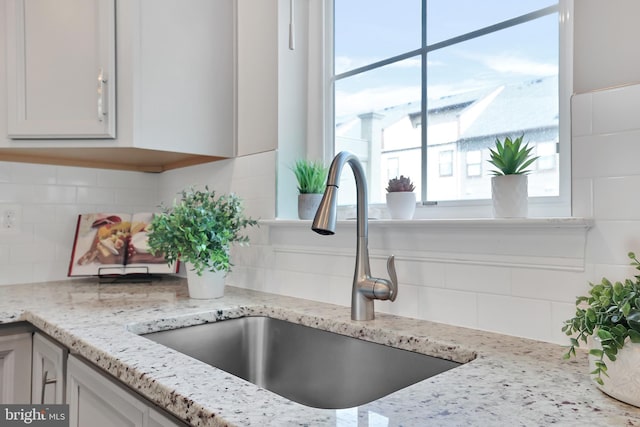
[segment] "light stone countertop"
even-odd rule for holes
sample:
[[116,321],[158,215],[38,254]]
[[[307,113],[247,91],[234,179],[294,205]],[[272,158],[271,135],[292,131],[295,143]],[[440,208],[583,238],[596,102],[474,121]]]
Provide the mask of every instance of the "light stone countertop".
[[[425,321],[380,314],[372,322],[352,322],[348,308],[227,286],[225,296],[216,300],[192,300],[187,297],[186,282],[178,279],[166,279],[152,284],[97,284],[95,280],[80,280],[0,287],[0,323],[28,321],[98,367],[115,377],[146,398],[195,426],[484,426],[640,426],[640,409],[619,402],[601,393],[589,380],[586,353],[580,352],[577,360],[561,360],[566,348],[551,344]],[[311,408],[291,401],[220,370],[137,335],[146,332],[208,322],[246,315],[265,315],[466,363],[458,367],[357,408],[333,410]]]

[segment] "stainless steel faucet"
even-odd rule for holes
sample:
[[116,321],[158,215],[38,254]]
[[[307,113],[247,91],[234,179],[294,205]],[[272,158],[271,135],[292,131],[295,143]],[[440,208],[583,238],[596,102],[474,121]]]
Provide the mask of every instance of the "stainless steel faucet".
[[312,230],[323,235],[334,235],[337,215],[337,193],[341,172],[345,163],[349,163],[354,174],[357,191],[357,246],[356,261],[352,292],[351,320],[371,320],[375,318],[374,305],[374,299],[394,301],[397,297],[398,287],[393,254],[388,258],[387,267],[390,280],[371,277],[368,248],[368,203],[366,178],[361,163],[355,155],[347,151],[342,151],[336,155],[329,169],[325,192],[312,224]]

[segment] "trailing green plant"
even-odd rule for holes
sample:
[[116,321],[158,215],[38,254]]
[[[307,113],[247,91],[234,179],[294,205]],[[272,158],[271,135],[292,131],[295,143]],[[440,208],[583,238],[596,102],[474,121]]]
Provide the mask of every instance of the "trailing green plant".
[[230,271],[232,265],[229,259],[230,245],[233,243],[246,244],[250,241],[248,237],[240,234],[243,229],[257,224],[256,220],[245,216],[241,199],[233,193],[216,197],[215,192],[206,187],[204,191],[191,188],[182,191],[180,201],[174,201],[172,208],[161,205],[162,213],[155,215],[150,225],[151,231],[148,237],[149,250],[155,254],[164,254],[165,259],[171,264],[179,260],[190,263],[199,276],[204,270],[215,271]]
[[414,191],[415,187],[411,181],[409,177],[405,177],[402,175],[399,177],[393,178],[388,181],[388,185],[385,190],[390,193],[393,192],[410,192]]
[[292,169],[296,177],[298,184],[298,190],[300,194],[310,194],[308,193],[318,194],[324,192],[328,168],[324,166],[322,162],[310,161],[305,159],[301,159],[297,161]]
[[490,149],[490,160],[487,161],[498,169],[491,171],[494,176],[521,174],[528,174],[530,171],[526,169],[539,157],[530,155],[533,148],[528,146],[528,143],[522,145],[524,134],[513,140],[508,136],[504,138],[504,142],[501,142],[499,138],[496,138],[495,149]]
[[[598,284],[590,283],[591,288],[588,296],[579,296],[576,301],[576,316],[566,321],[562,329],[570,338],[571,345],[563,358],[567,359],[576,355],[576,347],[579,347],[581,342],[587,343],[589,337],[597,338],[600,342],[602,348],[592,348],[589,353],[596,358],[595,363],[595,368],[591,373],[598,384],[603,385],[603,376],[607,376],[607,366],[604,358],[615,362],[618,353],[628,341],[635,343],[640,343],[640,275],[636,275],[635,280],[627,279],[623,282],[611,282],[605,278]],[[640,263],[632,251],[628,255],[636,269],[640,271]]]

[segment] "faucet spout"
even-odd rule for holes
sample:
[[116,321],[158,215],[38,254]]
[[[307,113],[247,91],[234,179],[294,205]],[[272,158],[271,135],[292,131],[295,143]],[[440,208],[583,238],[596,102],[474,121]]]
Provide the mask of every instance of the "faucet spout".
[[353,281],[351,315],[352,320],[371,320],[375,317],[373,300],[377,299],[394,301],[398,291],[394,260],[393,255],[389,258],[387,266],[391,280],[371,277],[368,248],[368,204],[366,176],[359,160],[356,155],[347,151],[342,151],[336,155],[329,168],[326,189],[312,224],[312,230],[323,235],[334,235],[337,216],[337,194],[339,186],[341,172],[345,164],[349,164],[353,172],[356,183],[357,197],[357,240],[355,272]]

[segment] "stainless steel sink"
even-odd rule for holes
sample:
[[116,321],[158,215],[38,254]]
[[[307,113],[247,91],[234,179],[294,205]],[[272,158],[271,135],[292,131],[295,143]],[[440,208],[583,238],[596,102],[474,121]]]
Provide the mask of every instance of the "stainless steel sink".
[[352,407],[366,403],[457,366],[459,363],[378,344],[268,317],[244,317],[176,329],[145,334],[145,337],[258,385],[291,400],[313,407],[332,409]]

